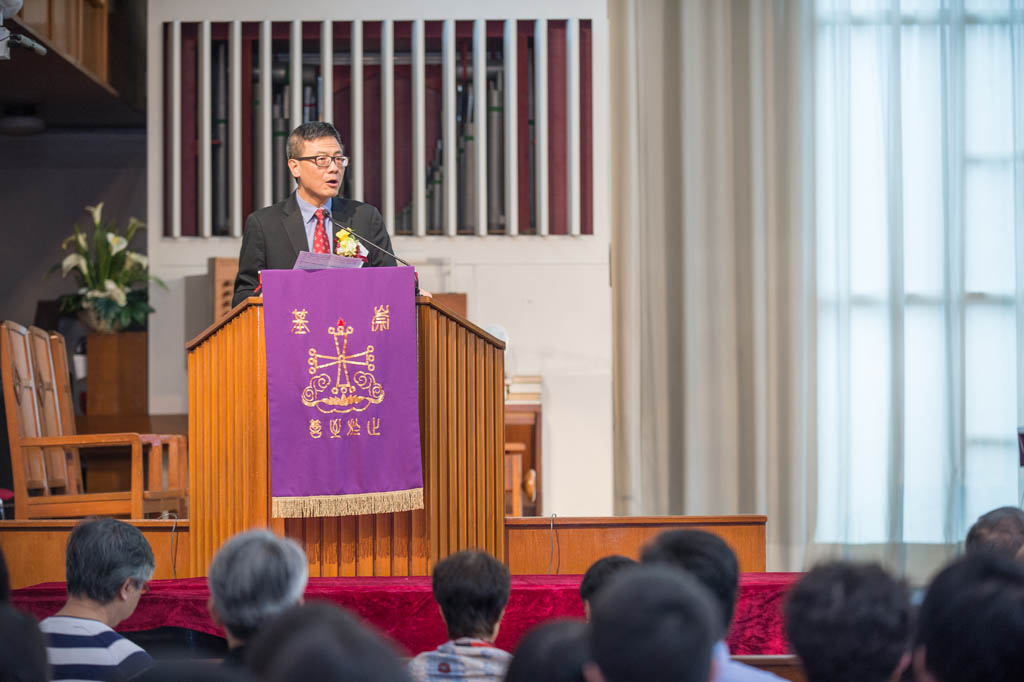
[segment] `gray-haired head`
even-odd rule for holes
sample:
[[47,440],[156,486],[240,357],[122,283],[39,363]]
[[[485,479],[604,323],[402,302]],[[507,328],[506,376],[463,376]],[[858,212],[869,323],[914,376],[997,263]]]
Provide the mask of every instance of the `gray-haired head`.
[[131,579],[141,586],[151,578],[155,567],[154,555],[149,544],[141,532],[135,527],[112,518],[88,518],[76,525],[69,536],[66,552],[66,577],[68,594],[75,597],[85,597],[104,605],[113,601],[126,580]]
[[293,540],[279,537],[266,530],[251,530],[236,535],[228,540],[216,553],[209,569],[208,582],[214,609],[227,630],[236,638],[246,640],[277,614],[298,603],[304,592],[308,577],[308,565],[304,551]]
[[344,147],[337,129],[330,123],[322,121],[309,121],[298,126],[289,133],[287,143],[288,159],[302,157],[304,142],[321,139],[327,137],[333,137],[336,141],[344,154]]

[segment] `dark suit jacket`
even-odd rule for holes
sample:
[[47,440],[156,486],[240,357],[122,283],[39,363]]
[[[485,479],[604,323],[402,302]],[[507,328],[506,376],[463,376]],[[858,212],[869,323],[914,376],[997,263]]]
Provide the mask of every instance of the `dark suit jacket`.
[[[292,269],[300,251],[309,250],[301,213],[294,192],[289,197],[273,205],[254,212],[247,217],[240,253],[238,274],[235,281],[232,305],[237,305],[253,294],[259,285],[258,273],[265,269]],[[393,253],[392,245],[380,212],[371,205],[350,199],[334,198],[332,202],[332,217],[361,237]],[[367,265],[373,267],[396,266],[396,259],[364,244],[368,259]],[[332,223],[330,244],[335,245],[335,235],[341,230]]]

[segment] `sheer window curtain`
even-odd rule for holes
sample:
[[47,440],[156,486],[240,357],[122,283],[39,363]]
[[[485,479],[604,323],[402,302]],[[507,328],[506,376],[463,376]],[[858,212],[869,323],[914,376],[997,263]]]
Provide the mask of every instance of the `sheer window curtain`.
[[922,581],[957,549],[974,518],[993,507],[1021,503],[1015,427],[1021,422],[1024,241],[1024,2],[1016,0],[817,0],[815,10],[815,195],[817,315],[817,513],[813,539],[814,551],[880,559]]
[[609,0],[612,56],[612,109],[615,169],[612,201],[616,232],[612,252],[615,326],[616,513],[706,515],[752,513],[768,515],[768,570],[802,569],[806,541],[814,522],[814,317],[810,138],[805,135],[814,102],[805,93],[813,79],[810,55],[813,8],[808,2],[784,0]]

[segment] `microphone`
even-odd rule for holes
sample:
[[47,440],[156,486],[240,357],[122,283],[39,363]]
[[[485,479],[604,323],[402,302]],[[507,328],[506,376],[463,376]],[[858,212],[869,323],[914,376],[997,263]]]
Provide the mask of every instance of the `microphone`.
[[[330,218],[331,222],[339,228],[343,230],[348,234],[356,238],[360,243],[370,246],[379,251],[394,258],[397,261],[408,267],[413,267],[410,263],[398,256],[396,254],[361,236],[334,218],[332,213],[325,211],[325,215]],[[414,270],[414,279],[415,295],[420,295],[420,291],[418,273]]]
[[383,253],[390,256],[399,262],[406,266],[413,267],[409,262],[403,259],[392,252],[361,236],[334,218],[330,212],[324,213],[329,217],[332,223],[360,241],[364,245],[370,246]]

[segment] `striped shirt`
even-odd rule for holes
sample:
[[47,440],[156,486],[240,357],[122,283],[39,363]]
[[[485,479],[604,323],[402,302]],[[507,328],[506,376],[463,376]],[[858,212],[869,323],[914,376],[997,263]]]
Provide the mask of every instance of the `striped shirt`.
[[53,669],[53,682],[72,681],[109,682],[128,680],[152,665],[154,660],[145,651],[98,620],[63,616],[54,616],[41,621],[40,628],[47,638],[48,659]]

